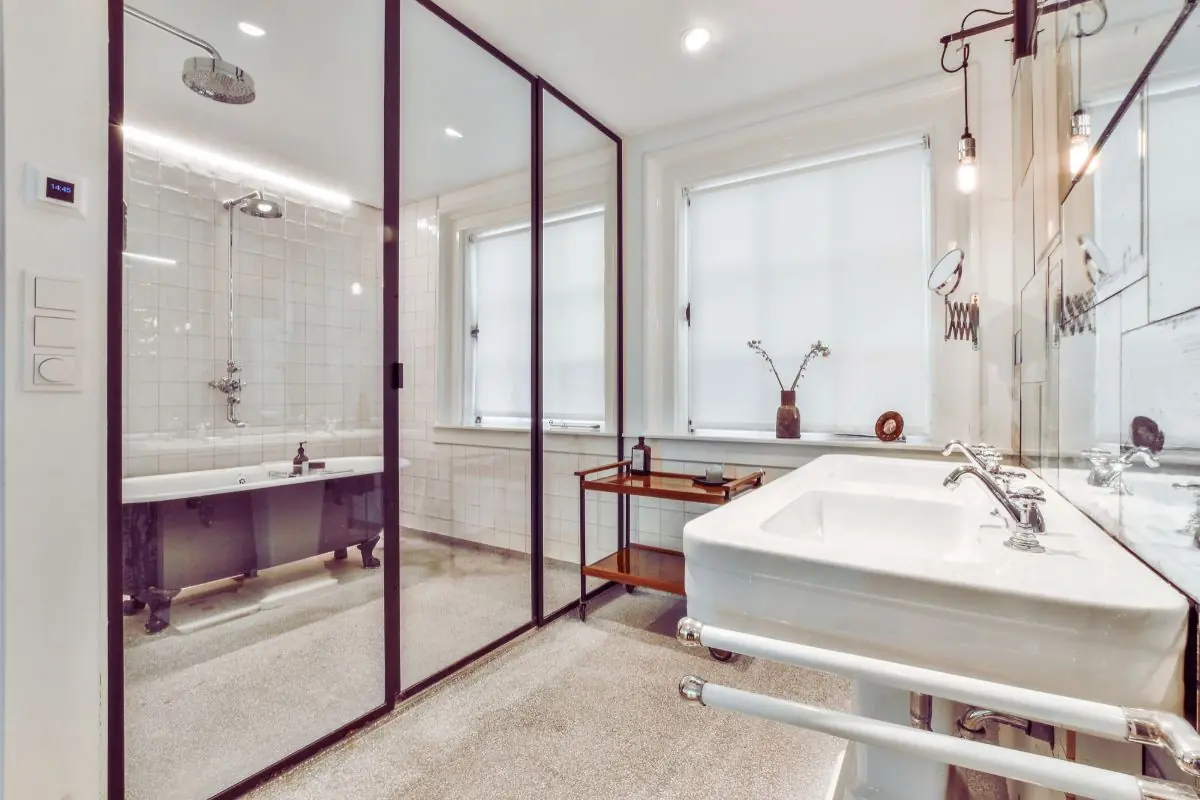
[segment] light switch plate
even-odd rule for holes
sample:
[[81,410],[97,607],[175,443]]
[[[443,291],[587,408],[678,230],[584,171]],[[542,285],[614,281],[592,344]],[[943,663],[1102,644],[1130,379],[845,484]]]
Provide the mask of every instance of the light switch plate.
[[72,349],[78,345],[77,320],[68,318],[45,316],[34,316],[34,347],[39,348]]
[[42,310],[78,312],[80,303],[80,288],[77,281],[73,281],[42,277],[36,277],[34,281],[34,305],[37,309]]
[[26,272],[24,276],[24,336],[22,344],[24,367],[24,390],[41,392],[82,392],[80,373],[84,344],[82,333],[82,282],[77,278],[55,275],[42,275]]

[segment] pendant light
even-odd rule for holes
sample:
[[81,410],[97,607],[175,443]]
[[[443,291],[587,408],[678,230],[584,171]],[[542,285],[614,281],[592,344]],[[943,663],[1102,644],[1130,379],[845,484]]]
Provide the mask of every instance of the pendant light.
[[1070,118],[1070,139],[1069,162],[1071,176],[1079,175],[1086,162],[1088,174],[1092,173],[1098,165],[1098,156],[1092,158],[1089,164],[1088,159],[1091,148],[1090,138],[1091,130],[1090,114],[1083,108],[1082,71],[1082,42],[1085,35],[1082,29],[1082,14],[1076,13],[1077,27],[1077,61],[1078,87],[1076,99],[1076,108]]
[[969,104],[968,81],[969,44],[963,44],[963,62],[960,68],[963,75],[964,86],[963,90],[964,102],[964,132],[958,143],[958,160],[957,183],[959,191],[966,195],[972,193],[977,189],[979,181],[979,171],[977,159],[977,147],[975,137],[971,134],[969,126]]

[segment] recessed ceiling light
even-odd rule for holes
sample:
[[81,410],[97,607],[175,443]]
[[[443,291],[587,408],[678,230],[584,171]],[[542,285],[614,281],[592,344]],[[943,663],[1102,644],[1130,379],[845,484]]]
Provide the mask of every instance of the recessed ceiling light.
[[252,37],[261,37],[266,34],[264,29],[256,25],[246,21],[238,22],[238,29],[245,34]]
[[710,42],[712,37],[711,33],[708,29],[698,27],[689,30],[684,33],[682,39],[682,45],[685,52],[692,53],[697,53],[704,49]]
[[351,293],[354,295],[361,295],[363,291],[363,285],[359,282],[353,282],[351,285]]
[[444,130],[445,135],[450,138],[457,139],[463,138],[463,134],[457,130],[447,126]]

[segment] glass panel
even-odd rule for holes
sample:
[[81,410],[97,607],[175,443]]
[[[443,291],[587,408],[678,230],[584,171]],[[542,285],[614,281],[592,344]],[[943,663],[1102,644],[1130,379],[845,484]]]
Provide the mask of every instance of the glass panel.
[[123,526],[125,617],[126,796],[132,800],[194,800],[218,793],[384,704],[383,584],[376,545],[382,526],[381,182],[384,2],[378,0],[257,6],[253,22],[267,33],[260,39],[237,32],[244,15],[227,4],[185,4],[145,0],[143,10],[210,42],[257,81],[257,97],[250,104],[225,104],[191,94],[178,78],[184,61],[204,54],[160,28],[126,16],[126,204]]
[[[580,597],[580,538],[585,535],[587,563],[595,563],[616,552],[619,496],[596,492],[586,493],[581,526],[580,484],[575,472],[617,461],[616,410],[617,143],[551,93],[543,91],[544,194],[543,209],[543,391],[545,439],[544,472],[544,610],[547,615]],[[589,577],[588,590],[605,581]]]
[[406,691],[532,620],[528,479],[530,462],[532,233],[531,220],[531,83],[414,0],[402,4],[403,112],[400,320],[401,356],[408,378],[400,399],[402,472],[401,515],[401,685]]

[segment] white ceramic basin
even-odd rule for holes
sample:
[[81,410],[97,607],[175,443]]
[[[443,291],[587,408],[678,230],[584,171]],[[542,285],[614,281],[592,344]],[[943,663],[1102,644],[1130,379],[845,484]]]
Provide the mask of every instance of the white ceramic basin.
[[724,627],[1102,702],[1182,711],[1182,668],[1187,608],[1183,597],[1031,473],[1026,483],[1046,490],[1044,554],[1022,553],[1003,546],[1009,534],[991,512],[997,503],[967,476],[954,493],[940,482],[962,459],[931,462],[835,455],[821,458],[689,523],[683,531],[689,616]]
[[888,485],[886,494],[866,494],[851,487],[836,489],[816,489],[804,492],[763,522],[761,529],[765,534],[792,540],[791,544],[806,549],[814,560],[835,559],[840,563],[856,563],[868,568],[878,558],[911,560],[915,556],[917,561],[933,558],[958,562],[982,563],[981,528],[993,519],[984,510],[954,500],[948,491],[945,499],[933,499],[926,495],[910,496]]

